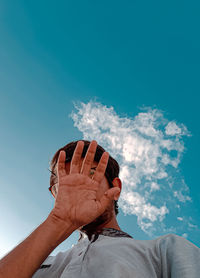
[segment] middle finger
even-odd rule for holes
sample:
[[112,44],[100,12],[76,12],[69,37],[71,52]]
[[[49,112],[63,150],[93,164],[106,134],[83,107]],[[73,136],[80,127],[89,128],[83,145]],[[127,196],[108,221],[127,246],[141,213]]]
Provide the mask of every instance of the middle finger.
[[70,174],[75,173],[79,173],[80,169],[79,170],[80,165],[81,157],[83,150],[84,146],[84,142],[82,141],[78,141],[78,142],[74,151],[70,166]]
[[97,146],[97,142],[94,140],[92,141],[91,142],[89,146],[83,162],[82,165],[82,167],[80,173],[87,175],[91,174],[90,173],[91,167],[94,160],[95,155]]

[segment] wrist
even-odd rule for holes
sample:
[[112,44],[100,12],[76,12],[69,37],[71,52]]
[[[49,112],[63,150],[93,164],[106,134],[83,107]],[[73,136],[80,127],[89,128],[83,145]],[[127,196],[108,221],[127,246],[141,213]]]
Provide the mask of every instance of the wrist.
[[58,246],[61,243],[69,237],[76,229],[76,227],[69,222],[66,222],[60,219],[59,219],[51,212],[48,216],[45,222],[48,227],[49,230],[53,233],[54,239],[54,245]]

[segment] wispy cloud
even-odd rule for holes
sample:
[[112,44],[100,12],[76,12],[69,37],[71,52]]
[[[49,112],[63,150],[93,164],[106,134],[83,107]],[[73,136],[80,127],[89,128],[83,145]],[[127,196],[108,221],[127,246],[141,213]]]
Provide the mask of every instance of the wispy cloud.
[[178,224],[182,223],[181,208],[185,203],[193,201],[189,195],[189,189],[182,176],[179,167],[180,162],[185,149],[183,139],[184,136],[190,136],[190,133],[184,124],[179,124],[174,121],[170,121],[165,118],[163,112],[157,109],[146,108],[132,118],[130,117],[122,117],[115,112],[113,107],[108,108],[100,103],[91,101],[88,103],[83,103],[75,104],[76,111],[72,112],[71,116],[74,122],[74,126],[78,128],[83,134],[83,138],[89,140],[95,139],[101,145],[117,160],[121,168],[120,175],[123,185],[121,195],[118,203],[124,214],[136,215],[138,224],[144,232],[150,235],[160,234],[164,231],[174,231],[175,227],[169,227],[165,222],[168,216],[170,217],[174,216],[174,220]]

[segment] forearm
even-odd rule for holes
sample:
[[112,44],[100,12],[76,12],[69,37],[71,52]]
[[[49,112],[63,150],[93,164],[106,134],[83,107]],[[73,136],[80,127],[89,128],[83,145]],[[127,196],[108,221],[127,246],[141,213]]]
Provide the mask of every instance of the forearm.
[[59,223],[61,224],[56,223],[51,217],[49,217],[41,224],[22,242],[10,252],[6,256],[0,260],[0,278],[8,278],[12,277],[19,278],[27,278],[32,277],[42,263],[48,256],[58,245],[72,234],[75,229],[70,225]]

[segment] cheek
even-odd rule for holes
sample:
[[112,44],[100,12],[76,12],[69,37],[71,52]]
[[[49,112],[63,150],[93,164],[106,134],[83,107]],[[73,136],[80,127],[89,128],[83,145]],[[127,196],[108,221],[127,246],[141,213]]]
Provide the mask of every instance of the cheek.
[[98,199],[102,197],[105,192],[110,188],[108,183],[105,177],[104,177],[100,185],[99,189],[97,193],[97,197]]

